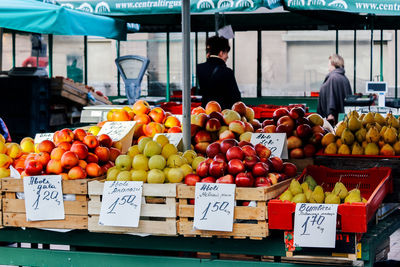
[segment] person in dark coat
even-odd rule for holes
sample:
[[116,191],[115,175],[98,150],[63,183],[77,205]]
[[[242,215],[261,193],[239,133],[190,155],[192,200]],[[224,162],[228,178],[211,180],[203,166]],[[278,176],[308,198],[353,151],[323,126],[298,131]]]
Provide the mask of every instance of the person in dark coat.
[[214,36],[207,39],[206,43],[207,61],[197,65],[197,74],[200,90],[200,94],[202,97],[202,106],[204,107],[208,102],[212,100],[216,101],[220,104],[222,109],[230,109],[234,103],[241,100],[241,95],[232,69],[228,68],[225,63],[228,58],[228,55],[230,48],[228,40],[222,37]]
[[339,55],[335,54],[329,57],[329,72],[324,81],[321,87],[319,95],[318,107],[317,112],[323,117],[333,124],[337,122],[338,118],[338,114],[344,112],[344,101],[345,97],[352,94],[351,86],[349,80],[345,75],[344,64],[344,59]]

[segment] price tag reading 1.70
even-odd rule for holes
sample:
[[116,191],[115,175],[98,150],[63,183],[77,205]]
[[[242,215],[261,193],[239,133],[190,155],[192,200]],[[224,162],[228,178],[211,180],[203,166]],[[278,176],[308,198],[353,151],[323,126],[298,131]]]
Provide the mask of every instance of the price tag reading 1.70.
[[26,216],[28,221],[53,220],[62,220],[65,218],[61,179],[61,175],[54,175],[50,176],[34,176],[24,177],[23,183],[24,183],[25,206],[26,210]]
[[194,229],[218,231],[232,231],[233,227],[234,204],[235,194],[235,185],[233,184],[196,183],[195,192],[195,201],[194,224]]
[[106,181],[104,184],[103,195],[99,223],[101,225],[113,226],[128,227],[138,227],[140,217],[143,182],[125,181]]

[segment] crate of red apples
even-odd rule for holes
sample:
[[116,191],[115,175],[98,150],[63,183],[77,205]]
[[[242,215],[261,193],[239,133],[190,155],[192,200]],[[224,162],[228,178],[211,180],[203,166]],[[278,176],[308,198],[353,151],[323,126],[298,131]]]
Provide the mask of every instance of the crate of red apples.
[[[393,188],[391,172],[391,168],[384,167],[372,168],[364,170],[337,170],[321,166],[312,165],[307,167],[297,179],[299,183],[303,182],[308,183],[306,179],[314,179],[316,183],[315,186],[319,185],[321,191],[325,191],[324,196],[336,194],[336,196],[331,196],[330,201],[337,196],[338,199],[338,211],[337,209],[338,219],[337,228],[344,232],[359,233],[363,233],[367,232],[367,226],[369,221],[373,218],[376,211],[387,194],[392,192]],[[292,197],[292,201],[284,200],[283,193],[279,199],[274,199],[269,201],[268,206],[269,229],[293,230],[294,214],[296,206],[296,201]],[[339,196],[344,191],[348,196],[340,200]],[[335,192],[335,187],[339,185],[343,188]],[[310,203],[322,203],[314,200]],[[353,196],[349,196],[353,191]],[[332,204],[332,202],[324,202]],[[325,200],[329,199],[326,196]]]

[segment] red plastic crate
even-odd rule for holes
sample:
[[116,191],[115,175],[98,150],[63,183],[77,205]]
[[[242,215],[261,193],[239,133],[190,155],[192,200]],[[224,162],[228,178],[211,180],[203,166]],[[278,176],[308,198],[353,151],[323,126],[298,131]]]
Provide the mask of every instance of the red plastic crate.
[[349,158],[400,158],[400,155],[391,156],[381,155],[354,155],[348,154],[350,155],[338,154],[326,154],[322,151],[324,150],[319,150],[316,154],[316,156],[322,156],[331,157],[334,159],[335,157],[339,157],[344,158],[344,157]]
[[303,107],[308,113],[308,107],[304,107],[306,106],[302,104],[284,105],[279,105],[265,104],[261,104],[256,106],[251,106],[255,113],[255,118],[258,119],[265,119],[272,118],[275,111],[276,110],[280,108],[286,108],[290,110],[291,108],[296,107]]
[[[167,112],[171,112],[172,114],[181,115],[182,113],[182,104],[178,102],[164,102],[160,104],[160,107],[164,109]],[[191,110],[192,110],[196,107],[201,106],[201,103],[193,102],[191,104]]]
[[[342,232],[361,233],[367,232],[367,224],[373,218],[374,214],[382,202],[385,196],[393,191],[393,187],[391,173],[391,168],[385,167],[380,167],[363,170],[336,170],[322,166],[313,165],[306,168],[297,180],[302,181],[307,174],[311,175],[316,181],[320,185],[324,188],[324,191],[332,191],[336,182],[340,180],[345,185],[348,190],[358,187],[362,196],[368,200],[367,203],[339,204],[338,208],[338,226]],[[282,201],[278,199],[274,199],[268,202],[268,229],[293,230],[294,215],[296,204],[288,201]]]

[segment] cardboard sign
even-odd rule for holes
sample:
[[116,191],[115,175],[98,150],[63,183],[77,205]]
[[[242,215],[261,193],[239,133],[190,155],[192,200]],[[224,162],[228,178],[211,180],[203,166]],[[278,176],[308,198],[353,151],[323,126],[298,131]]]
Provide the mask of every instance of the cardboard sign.
[[232,232],[233,228],[234,203],[235,197],[235,192],[236,184],[226,184],[204,183],[196,183],[195,194],[194,228],[202,230],[223,231]]
[[98,135],[105,134],[109,135],[112,140],[115,141],[119,141],[121,140],[131,132],[136,123],[135,121],[115,121],[111,122],[106,122],[101,129],[98,134]]
[[102,204],[99,221],[99,225],[126,227],[138,227],[139,223],[141,207],[142,196],[143,182],[131,181],[106,181],[104,184]]
[[53,141],[53,139],[54,133],[39,133],[35,135],[34,142],[36,144],[40,143],[45,140],[48,140]]
[[330,248],[335,248],[337,213],[338,204],[321,204],[299,203],[296,204],[294,232],[294,245],[297,247],[307,247]]
[[61,220],[65,219],[64,207],[62,189],[62,179],[60,175],[51,175],[49,176],[29,176],[23,178],[25,201],[26,215],[27,221],[56,220]]
[[287,133],[253,133],[250,142],[254,145],[261,143],[267,147],[271,150],[271,157],[277,156],[283,159],[288,159],[287,139],[286,134]]
[[177,147],[178,147],[182,140],[183,136],[183,134],[181,133],[159,133],[154,136],[153,140],[157,140],[155,139],[160,135],[164,135],[168,138],[169,142],[170,143]]

